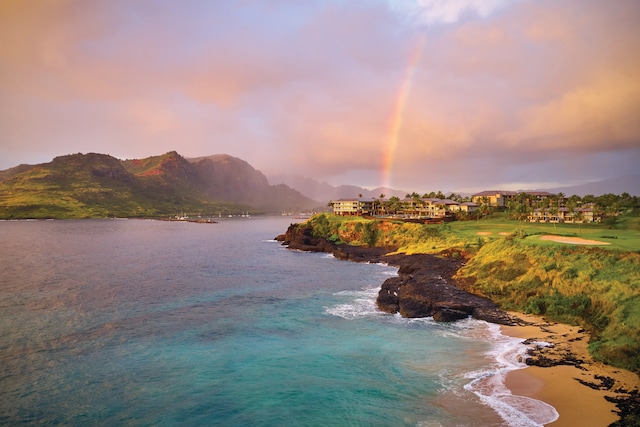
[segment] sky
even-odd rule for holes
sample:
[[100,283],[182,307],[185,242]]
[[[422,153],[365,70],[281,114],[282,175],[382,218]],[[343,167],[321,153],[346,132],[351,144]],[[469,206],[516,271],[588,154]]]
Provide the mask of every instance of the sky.
[[636,0],[251,0],[0,0],[0,171],[17,165],[47,162],[62,154],[97,152],[123,159],[142,158],[175,150],[186,158],[225,153],[242,159],[267,175],[298,175],[334,184],[351,184],[371,188],[385,186],[410,192],[553,188],[639,173],[640,155],[640,2]]

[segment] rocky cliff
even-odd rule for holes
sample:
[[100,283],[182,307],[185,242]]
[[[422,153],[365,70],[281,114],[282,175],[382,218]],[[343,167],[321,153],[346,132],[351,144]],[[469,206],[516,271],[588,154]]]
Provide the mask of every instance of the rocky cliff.
[[472,317],[494,323],[512,325],[520,321],[505,312],[489,299],[463,291],[455,285],[454,274],[465,260],[450,258],[445,252],[439,256],[427,254],[407,255],[401,254],[387,255],[393,248],[368,247],[351,246],[346,244],[338,245],[322,237],[313,236],[313,227],[303,224],[292,224],[285,233],[275,238],[292,249],[332,253],[336,258],[353,261],[382,262],[399,268],[398,276],[390,278],[383,283],[377,299],[377,304],[380,309],[389,313],[399,313],[404,317],[432,317],[437,321],[447,322]]

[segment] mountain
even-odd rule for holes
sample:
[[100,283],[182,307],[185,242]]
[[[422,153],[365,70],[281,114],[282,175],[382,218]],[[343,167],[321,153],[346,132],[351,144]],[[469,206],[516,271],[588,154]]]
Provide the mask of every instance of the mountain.
[[45,217],[64,218],[91,217],[148,217],[173,215],[183,212],[198,214],[239,213],[243,211],[262,212],[300,211],[315,207],[319,204],[285,185],[269,186],[266,177],[243,160],[225,155],[220,155],[188,160],[173,151],[163,155],[131,160],[120,160],[105,154],[75,154],[57,157],[52,162],[35,165],[23,165],[0,172],[0,218],[41,218]]
[[277,183],[286,185],[315,200],[322,201],[326,204],[331,200],[356,197],[361,194],[366,198],[378,198],[382,193],[387,198],[395,196],[402,199],[408,192],[381,187],[370,190],[359,186],[347,185],[333,186],[325,182],[321,182],[300,176],[279,175],[268,178],[271,183]]
[[627,193],[632,196],[640,196],[640,175],[633,175],[604,180],[580,185],[554,188],[550,189],[542,190],[557,194],[561,192],[568,196],[574,195],[583,196],[589,194],[596,196],[606,194],[611,194],[620,195],[623,193]]
[[208,183],[206,193],[210,198],[255,206],[271,211],[293,210],[298,211],[318,207],[318,202],[285,185],[270,185],[266,176],[252,167],[247,161],[224,154],[190,159],[202,178]]
[[[390,189],[381,187],[371,190],[362,187],[347,185],[333,186],[327,183],[300,176],[284,175],[269,176],[269,183],[282,183],[298,191],[306,196],[324,203],[325,205],[328,201],[343,198],[357,197],[360,193],[365,198],[378,198],[382,193],[387,198],[394,196],[402,198],[406,195],[406,191]],[[518,191],[544,191],[556,194],[561,192],[568,196],[574,195],[583,196],[589,194],[597,196],[610,193],[620,195],[626,192],[633,196],[640,196],[640,174],[593,182],[581,185],[552,188],[524,189]],[[459,193],[465,197],[472,193]]]

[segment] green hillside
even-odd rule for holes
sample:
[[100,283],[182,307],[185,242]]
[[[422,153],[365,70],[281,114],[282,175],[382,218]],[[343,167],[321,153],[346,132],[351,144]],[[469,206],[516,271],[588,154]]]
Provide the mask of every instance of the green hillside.
[[[264,186],[252,189],[261,194],[275,194],[267,201],[246,195],[242,198],[241,184],[248,181],[255,182],[253,176],[247,177],[245,171],[226,166],[224,179],[214,180],[210,171],[219,169],[215,162],[209,161],[205,164],[192,164],[174,151],[160,156],[149,157],[145,159],[121,161],[108,155],[92,153],[61,156],[48,163],[36,165],[24,165],[0,172],[0,219],[33,218],[159,217],[172,216],[180,213],[211,215],[246,212],[255,213],[271,210],[278,211],[295,207],[308,208],[316,203],[289,188],[270,187],[264,178]],[[289,200],[287,204],[279,206],[276,201]],[[253,174],[261,174],[252,168],[247,164]],[[289,199],[283,199],[277,195],[285,195]]]

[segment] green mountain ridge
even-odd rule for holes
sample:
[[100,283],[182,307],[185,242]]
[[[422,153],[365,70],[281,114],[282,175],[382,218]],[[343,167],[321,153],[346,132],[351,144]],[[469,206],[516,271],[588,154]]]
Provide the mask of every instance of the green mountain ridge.
[[284,210],[306,210],[319,204],[284,185],[270,186],[265,176],[243,160],[226,155],[220,155],[188,160],[173,151],[162,155],[140,159],[120,160],[106,154],[90,153],[59,156],[48,163],[33,165],[21,165],[0,172],[0,219],[42,218],[142,217],[172,216],[182,212],[201,215],[227,214],[243,212],[280,212]]

